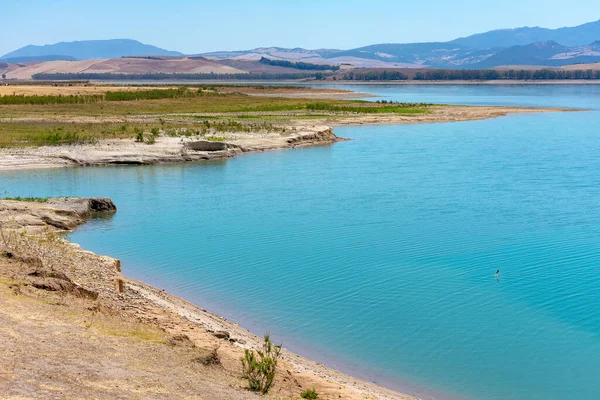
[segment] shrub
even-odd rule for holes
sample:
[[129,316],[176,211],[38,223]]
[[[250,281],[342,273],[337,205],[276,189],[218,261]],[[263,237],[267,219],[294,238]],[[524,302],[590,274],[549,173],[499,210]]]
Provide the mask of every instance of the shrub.
[[156,137],[157,136],[159,135],[159,129],[157,128],[152,128],[151,130],[151,134]]
[[102,101],[103,97],[102,95],[26,95],[21,95],[14,94],[10,95],[0,96],[0,104],[5,105],[27,104],[32,105],[59,104],[81,104],[96,103]]
[[318,394],[315,389],[308,389],[304,391],[300,394],[301,398],[314,400],[318,399]]
[[111,91],[107,91],[105,97],[106,101],[123,101],[146,100],[164,99],[173,98],[190,97],[191,93],[185,88],[180,88],[176,89],[155,89],[132,91],[121,91],[115,92]]
[[143,130],[140,129],[136,127],[135,129],[134,127],[134,131],[136,135],[136,142],[143,142],[144,140]]
[[281,345],[278,346],[271,343],[269,334],[265,334],[262,349],[255,351],[246,349],[244,356],[241,361],[242,365],[243,377],[248,380],[249,390],[259,392],[263,394],[267,394],[271,388],[273,384],[275,376],[277,364],[281,351]]
[[210,136],[205,138],[209,141],[219,142],[223,142],[229,139],[227,137],[217,136]]

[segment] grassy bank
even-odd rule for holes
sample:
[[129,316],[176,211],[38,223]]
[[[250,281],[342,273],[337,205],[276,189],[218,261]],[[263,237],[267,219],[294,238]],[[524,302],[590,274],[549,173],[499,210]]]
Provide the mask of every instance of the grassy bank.
[[380,104],[371,102],[352,100],[322,100],[316,102],[310,98],[310,91],[306,92],[307,98],[295,98],[252,96],[240,93],[220,93],[216,91],[183,89],[157,89],[153,90],[116,92],[109,91],[104,95],[50,96],[35,96],[9,95],[0,97],[0,102],[3,106],[0,112],[0,117],[19,116],[35,113],[40,115],[58,113],[65,116],[72,115],[85,115],[96,116],[111,115],[115,116],[145,114],[186,113],[223,113],[246,112],[303,111],[325,111],[341,113],[407,113],[426,112],[428,106],[424,104]]
[[[380,103],[352,100],[314,100],[311,96],[316,90],[305,88],[258,88],[215,86],[186,86],[174,88],[141,88],[133,87],[128,90],[107,90],[103,93],[86,94],[84,89],[81,94],[63,95],[35,95],[12,94],[0,96],[0,119],[4,119],[0,125],[0,147],[25,147],[51,145],[78,145],[93,144],[102,139],[139,139],[151,131],[154,136],[206,136],[210,140],[225,132],[285,132],[285,127],[290,121],[315,118],[330,118],[360,116],[367,114],[389,114],[412,115],[426,114],[430,112],[430,105],[402,103]],[[265,92],[270,95],[277,96],[292,90],[299,93],[306,98],[274,97],[248,94],[243,92]]]

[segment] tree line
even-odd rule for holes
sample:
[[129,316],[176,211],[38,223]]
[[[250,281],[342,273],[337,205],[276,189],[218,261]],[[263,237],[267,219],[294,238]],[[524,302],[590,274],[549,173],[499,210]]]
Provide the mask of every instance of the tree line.
[[396,70],[376,69],[371,69],[363,71],[359,70],[352,70],[348,72],[341,75],[340,79],[345,80],[359,80],[370,81],[385,80],[383,81],[392,80],[390,81],[399,80],[408,80],[408,76],[401,72]]
[[31,75],[34,80],[133,80],[232,80],[290,80],[311,78],[315,78],[315,73],[245,73],[223,74],[216,74],[212,73],[153,73],[131,74],[107,73],[40,73]]
[[124,81],[149,80],[285,80],[311,79],[324,80],[328,79],[339,80],[374,81],[405,81],[410,79],[420,81],[469,80],[473,81],[482,80],[593,80],[600,79],[600,71],[589,70],[555,70],[551,69],[531,70],[431,70],[416,72],[412,78],[399,70],[381,69],[356,69],[334,75],[327,72],[267,73],[242,73],[226,74],[204,73],[157,73],[135,74],[101,73],[39,73],[32,76],[33,80],[119,80]]
[[[467,80],[561,80],[600,79],[600,71],[588,70],[555,70],[551,69],[533,70],[445,70],[429,70],[420,72],[416,72],[412,79],[419,81]],[[390,81],[407,80],[411,79],[408,75],[396,69],[392,70],[388,69],[358,69],[338,74],[331,79],[336,80],[379,81]]]
[[415,73],[414,80],[563,80],[586,79],[600,79],[600,71],[588,70],[563,70],[544,69],[540,70],[434,70]]
[[328,71],[337,71],[341,68],[336,65],[317,64],[302,62],[295,62],[283,60],[279,60],[271,59],[264,57],[260,57],[262,58],[258,61],[262,64],[281,67],[292,68],[300,70]]

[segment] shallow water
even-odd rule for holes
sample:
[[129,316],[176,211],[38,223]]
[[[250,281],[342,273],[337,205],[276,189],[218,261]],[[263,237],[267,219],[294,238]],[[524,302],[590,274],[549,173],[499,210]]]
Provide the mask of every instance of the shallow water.
[[461,104],[494,104],[586,107],[597,111],[510,116],[493,120],[442,124],[335,128],[338,135],[355,139],[331,146],[247,155],[226,161],[192,165],[90,168],[0,173],[0,189],[16,196],[108,196],[120,207],[114,218],[91,222],[70,235],[72,240],[93,251],[121,258],[125,274],[171,291],[234,320],[259,334],[269,329],[285,346],[359,375],[425,396],[477,399],[597,399],[600,392],[600,202],[600,86],[360,86],[356,88],[395,100]]

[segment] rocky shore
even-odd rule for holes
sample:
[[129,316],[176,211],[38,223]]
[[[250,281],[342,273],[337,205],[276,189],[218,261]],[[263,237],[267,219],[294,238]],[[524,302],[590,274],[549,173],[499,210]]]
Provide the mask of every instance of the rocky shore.
[[335,135],[329,126],[309,126],[291,130],[284,136],[278,133],[252,134],[237,133],[220,142],[199,137],[194,138],[160,137],[151,145],[123,139],[103,140],[96,144],[83,145],[31,147],[0,149],[0,170],[113,165],[143,165],[192,162],[229,158],[246,152],[260,151],[329,144],[343,140]]
[[[257,348],[262,340],[236,324],[157,288],[124,277],[120,271],[128,267],[115,259],[94,254],[60,238],[56,233],[74,229],[98,212],[116,212],[116,207],[108,198],[63,198],[34,201],[0,200],[0,332],[6,340],[0,341],[0,392],[10,397],[130,398],[135,397],[163,399],[182,398],[227,399],[259,398],[247,390],[241,376],[240,361],[245,348]],[[315,387],[321,399],[409,399],[413,398],[346,375],[284,350],[275,386],[269,397],[280,399],[298,398],[302,390]]]

